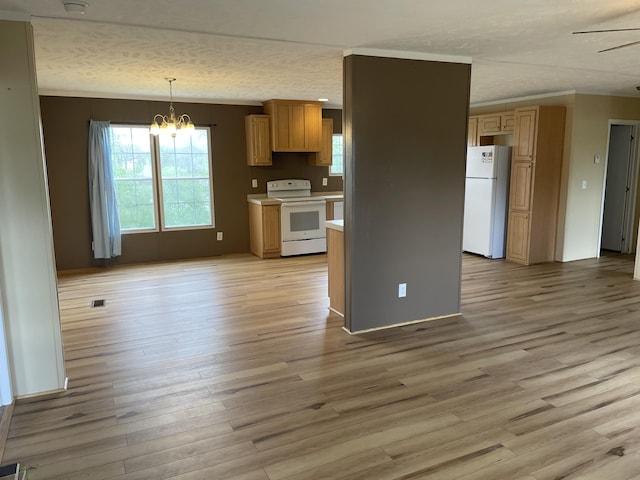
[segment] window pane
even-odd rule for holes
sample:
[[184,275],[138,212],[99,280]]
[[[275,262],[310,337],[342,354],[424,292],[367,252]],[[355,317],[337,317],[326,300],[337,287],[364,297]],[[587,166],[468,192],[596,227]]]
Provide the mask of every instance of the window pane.
[[153,186],[152,181],[140,181],[136,182],[136,205],[149,205],[153,206]]
[[183,135],[179,133],[175,138],[167,137],[160,137],[160,160],[161,164],[164,223],[164,228],[173,228],[195,226],[213,226],[210,162],[208,129],[197,129],[192,135]]
[[190,178],[193,176],[192,159],[191,154],[178,153],[176,156],[176,176],[184,178],[185,177]]
[[113,126],[113,156],[112,160],[115,188],[120,218],[121,230],[156,229],[153,179],[153,165],[149,129],[145,127]]
[[202,177],[208,177],[209,173],[208,155],[204,154],[192,154],[193,164],[193,175],[197,177],[197,176]]
[[330,175],[342,175],[344,171],[343,160],[344,159],[343,152],[343,138],[341,134],[334,134],[332,137],[332,164],[330,168]]
[[138,154],[133,157],[133,166],[135,177],[136,178],[152,179],[152,160],[150,154]]
[[165,178],[169,177],[172,178],[176,176],[176,165],[175,154],[172,152],[162,155],[162,162],[161,166],[162,172],[162,177]]

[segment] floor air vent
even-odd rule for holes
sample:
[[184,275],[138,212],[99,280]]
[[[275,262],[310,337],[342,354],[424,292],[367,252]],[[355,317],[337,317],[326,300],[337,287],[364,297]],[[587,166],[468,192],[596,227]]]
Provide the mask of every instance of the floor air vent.
[[105,305],[105,300],[103,299],[99,299],[97,300],[93,300],[91,303],[91,308],[104,307]]

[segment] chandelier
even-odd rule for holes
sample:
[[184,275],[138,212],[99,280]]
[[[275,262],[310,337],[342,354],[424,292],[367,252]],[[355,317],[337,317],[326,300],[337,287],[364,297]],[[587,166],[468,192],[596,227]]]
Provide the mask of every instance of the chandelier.
[[169,134],[173,137],[175,137],[178,131],[192,132],[196,129],[188,114],[183,114],[176,117],[173,105],[172,84],[176,79],[174,78],[164,78],[169,82],[170,96],[169,115],[156,114],[150,127],[150,133],[154,135],[162,134]]

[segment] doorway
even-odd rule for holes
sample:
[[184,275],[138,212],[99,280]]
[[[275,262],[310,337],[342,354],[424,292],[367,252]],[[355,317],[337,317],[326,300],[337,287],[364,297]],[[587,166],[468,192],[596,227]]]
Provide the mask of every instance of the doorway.
[[636,206],[638,171],[638,131],[640,123],[634,122],[615,122],[611,121],[609,131],[609,144],[606,163],[601,235],[600,242],[600,255],[608,252],[631,253],[635,250],[635,243],[637,227]]

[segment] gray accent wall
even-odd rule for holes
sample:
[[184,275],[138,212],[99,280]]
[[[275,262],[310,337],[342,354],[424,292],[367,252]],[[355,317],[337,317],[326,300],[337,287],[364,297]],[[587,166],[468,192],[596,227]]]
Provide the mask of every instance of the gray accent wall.
[[[355,55],[344,58],[344,94],[343,133],[345,137],[345,242],[346,302],[345,329],[355,332],[425,319],[458,314],[460,310],[461,254],[465,174],[466,141],[471,65],[467,64]],[[398,298],[399,283],[407,283],[406,298]]]

